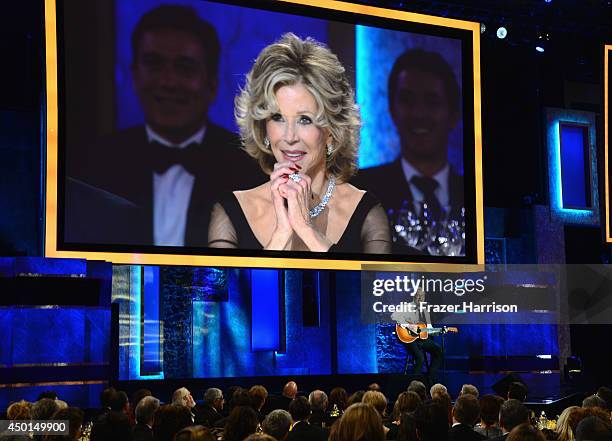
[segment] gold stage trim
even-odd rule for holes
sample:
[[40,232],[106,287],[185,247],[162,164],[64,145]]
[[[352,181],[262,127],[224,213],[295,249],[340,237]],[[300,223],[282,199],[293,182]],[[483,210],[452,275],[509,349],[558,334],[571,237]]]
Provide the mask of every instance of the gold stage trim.
[[0,384],[0,388],[11,388],[34,387],[62,386],[94,385],[97,384],[108,384],[108,380],[94,380],[90,381],[67,381],[51,382],[29,383],[10,383]]
[[604,45],[604,75],[603,79],[604,85],[604,94],[603,98],[604,104],[604,116],[603,120],[604,130],[604,155],[605,203],[605,218],[606,242],[612,242],[610,220],[610,212],[611,208],[610,201],[610,193],[609,148],[610,143],[609,136],[609,121],[610,117],[609,100],[609,56],[612,49],[612,45]]

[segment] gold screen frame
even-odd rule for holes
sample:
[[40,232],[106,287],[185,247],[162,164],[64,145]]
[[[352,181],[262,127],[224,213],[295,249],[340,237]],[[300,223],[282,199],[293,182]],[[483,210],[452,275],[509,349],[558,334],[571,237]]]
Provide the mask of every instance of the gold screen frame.
[[603,126],[604,124],[604,169],[605,189],[604,193],[605,203],[605,230],[606,234],[605,238],[608,243],[612,242],[610,220],[610,213],[611,207],[610,196],[609,155],[609,113],[610,109],[609,96],[609,68],[610,52],[612,52],[612,45],[604,45],[604,54],[603,62],[604,72],[603,77],[604,89],[603,93],[604,111]]
[[[136,264],[202,266],[268,268],[324,269],[335,270],[361,270],[363,265],[405,264],[410,261],[391,261],[387,262],[354,260],[294,258],[263,257],[215,256],[143,253],[71,251],[59,250],[57,241],[58,231],[58,125],[59,119],[58,86],[57,19],[56,0],[45,0],[46,79],[46,193],[45,222],[45,256],[53,258],[76,258],[107,261],[115,263]],[[420,14],[330,0],[276,0],[280,3],[292,4],[371,16],[470,31],[472,35],[473,58],[474,124],[474,172],[475,182],[476,260],[475,264],[484,264],[484,220],[482,174],[482,151],[480,53],[480,23]],[[608,182],[606,161],[606,196]],[[607,162],[607,136],[606,138],[606,160]],[[419,263],[427,266],[432,264]]]

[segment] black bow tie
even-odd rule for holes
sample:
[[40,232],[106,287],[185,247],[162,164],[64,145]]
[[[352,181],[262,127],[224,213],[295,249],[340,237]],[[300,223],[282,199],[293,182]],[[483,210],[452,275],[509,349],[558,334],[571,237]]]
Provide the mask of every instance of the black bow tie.
[[202,160],[202,149],[200,144],[194,142],[182,148],[166,146],[158,142],[154,141],[150,143],[150,154],[154,171],[161,174],[166,172],[172,165],[182,165],[189,173],[194,174]]
[[434,179],[430,177],[420,176],[415,176],[411,177],[411,182],[423,193],[424,199],[424,203],[426,203],[430,214],[433,220],[440,220],[442,215],[442,207],[434,191],[439,187],[439,183]]

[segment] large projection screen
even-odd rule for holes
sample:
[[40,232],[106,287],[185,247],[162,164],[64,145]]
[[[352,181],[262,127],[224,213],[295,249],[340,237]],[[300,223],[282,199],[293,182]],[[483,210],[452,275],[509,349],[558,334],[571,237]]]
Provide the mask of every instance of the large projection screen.
[[[45,252],[47,257],[70,257],[144,264],[355,270],[366,264],[403,263],[484,263],[480,70],[480,27],[477,23],[334,1],[298,1],[180,0],[170,5],[160,0],[109,1],[46,0],[46,128],[47,150]],[[345,74],[329,79],[333,91],[341,76],[355,94],[329,92],[321,82],[329,72],[312,68],[313,59],[298,62],[299,79],[280,80],[266,97],[266,116],[250,125],[236,121],[236,98],[246,87],[248,74],[260,53],[290,33],[332,55]],[[283,175],[285,186],[274,187],[265,164],[298,168]],[[357,107],[361,122],[348,124],[348,114]],[[191,33],[180,20],[196,20]],[[258,96],[242,93],[246,102],[255,103]],[[348,164],[353,162],[359,170],[351,177]]]

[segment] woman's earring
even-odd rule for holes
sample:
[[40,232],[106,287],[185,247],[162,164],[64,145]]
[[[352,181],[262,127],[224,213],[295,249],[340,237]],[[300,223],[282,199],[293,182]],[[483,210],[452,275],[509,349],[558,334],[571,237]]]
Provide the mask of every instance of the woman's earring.
[[268,138],[266,136],[263,141],[263,142],[265,146],[265,147],[269,149],[270,147],[270,142]]
[[331,156],[333,152],[333,146],[330,142],[327,146],[327,156]]

